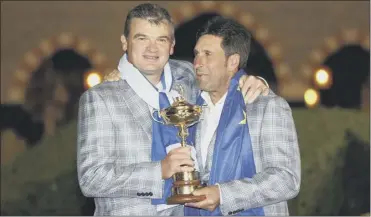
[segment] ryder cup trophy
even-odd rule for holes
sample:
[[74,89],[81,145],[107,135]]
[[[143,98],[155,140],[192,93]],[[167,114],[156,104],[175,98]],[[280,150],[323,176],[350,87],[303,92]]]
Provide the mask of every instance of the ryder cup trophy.
[[[181,139],[181,146],[184,147],[186,146],[186,139],[189,134],[187,128],[198,122],[202,111],[201,106],[193,105],[185,101],[186,100],[182,97],[176,97],[174,101],[170,107],[164,109],[159,112],[165,123],[164,124],[176,126],[179,130],[178,135]],[[200,179],[200,175],[198,171],[195,170],[191,172],[179,172],[173,175],[173,185],[171,190],[172,196],[167,199],[167,204],[182,204],[192,202],[197,202],[205,199],[205,196],[195,196],[191,193],[196,189],[202,187]]]

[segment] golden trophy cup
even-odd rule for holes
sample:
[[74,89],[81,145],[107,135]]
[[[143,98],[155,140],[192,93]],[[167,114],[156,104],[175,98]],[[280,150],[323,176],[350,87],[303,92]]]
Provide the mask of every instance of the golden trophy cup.
[[[177,126],[179,130],[178,135],[181,139],[181,146],[184,147],[186,146],[186,139],[189,134],[187,128],[198,122],[202,111],[201,106],[193,105],[185,101],[184,97],[176,97],[174,101],[170,107],[164,109],[159,112],[165,123],[162,124]],[[195,170],[191,172],[179,172],[173,175],[173,185],[171,190],[172,196],[167,199],[167,204],[183,204],[191,202],[197,202],[205,199],[205,196],[195,196],[191,193],[196,189],[202,187],[199,172]]]

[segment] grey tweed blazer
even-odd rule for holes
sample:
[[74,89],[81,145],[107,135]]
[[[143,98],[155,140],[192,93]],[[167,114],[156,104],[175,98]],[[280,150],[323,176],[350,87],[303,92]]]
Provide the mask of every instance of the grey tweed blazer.
[[[94,197],[96,209],[95,215],[182,215],[183,207],[179,206],[157,213],[155,205],[151,205],[151,199],[163,197],[163,181],[161,177],[161,162],[151,162],[152,122],[148,106],[130,87],[124,79],[113,82],[105,82],[91,88],[82,95],[79,102],[78,125],[77,154],[77,167],[79,184],[83,194],[88,197]],[[173,89],[178,85],[183,86],[185,98],[194,104],[198,90],[195,86],[195,78],[192,64],[184,61],[169,60],[174,80]]]
[[[276,95],[271,91],[268,96],[260,96],[251,104],[246,104],[246,112],[257,174],[252,178],[231,181],[226,183],[219,183],[222,197],[222,203],[220,207],[223,215],[233,215],[250,208],[263,207],[266,216],[274,216],[278,215],[289,216],[287,201],[297,195],[300,189],[301,173],[300,156],[296,131],[290,108],[287,102],[282,98]],[[212,160],[216,135],[214,134],[209,146],[205,165],[199,165],[202,180],[206,182],[209,180],[210,171],[212,166]],[[200,134],[202,122],[197,126],[196,143],[196,149],[198,162],[202,162],[201,157],[201,150],[199,145],[201,140]]]

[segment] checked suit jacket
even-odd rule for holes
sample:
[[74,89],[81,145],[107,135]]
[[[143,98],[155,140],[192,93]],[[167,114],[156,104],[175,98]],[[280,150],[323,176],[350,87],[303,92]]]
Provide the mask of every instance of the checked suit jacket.
[[[268,96],[259,96],[252,104],[246,104],[246,111],[256,170],[256,175],[251,178],[247,178],[223,183],[218,183],[220,187],[222,204],[219,206],[223,215],[233,215],[248,209],[258,207],[263,207],[266,216],[274,216],[278,215],[285,216],[289,216],[287,201],[297,195],[300,189],[301,173],[300,156],[296,131],[290,107],[284,99],[276,95],[271,90]],[[209,179],[212,163],[216,133],[215,132],[209,146],[205,165],[200,165],[202,164],[200,144],[202,135],[200,134],[203,121],[197,126],[196,141],[196,149],[202,181],[207,183]]]
[[[183,206],[167,209],[161,212],[156,212],[156,205],[151,205],[151,199],[162,198],[164,182],[161,177],[161,162],[151,162],[152,128],[152,120],[148,106],[130,87],[126,81],[122,80],[111,82],[104,82],[89,89],[81,96],[79,104],[78,123],[77,160],[78,181],[83,194],[88,197],[94,197],[95,203],[95,215],[173,215],[183,215]],[[173,75],[173,88],[177,89],[177,85],[182,85],[184,96],[189,102],[194,103],[198,90],[195,85],[195,78],[192,64],[188,62],[175,60],[169,60],[170,67]]]

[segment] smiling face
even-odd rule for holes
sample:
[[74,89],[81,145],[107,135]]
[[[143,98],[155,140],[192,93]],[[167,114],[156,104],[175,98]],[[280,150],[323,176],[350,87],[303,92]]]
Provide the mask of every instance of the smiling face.
[[165,65],[169,61],[169,56],[173,53],[175,42],[172,37],[173,33],[173,27],[165,20],[157,24],[149,21],[147,19],[135,18],[131,20],[130,27],[130,32],[128,36],[129,37],[121,36],[121,41],[124,49],[127,53],[129,62],[131,63],[153,83],[155,84],[159,81]]
[[229,83],[234,74],[237,70],[237,68],[239,61],[239,56],[237,60],[236,57],[238,56],[233,55],[229,57],[226,57],[225,53],[221,46],[222,38],[217,36],[211,35],[202,35],[198,40],[194,49],[195,58],[194,59],[194,67],[196,74],[196,78],[199,86],[201,90],[208,92],[212,98],[216,99],[216,101],[224,95],[228,89]]

